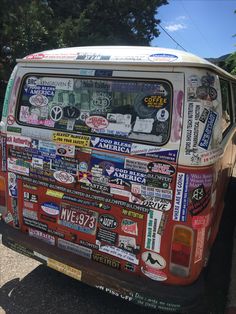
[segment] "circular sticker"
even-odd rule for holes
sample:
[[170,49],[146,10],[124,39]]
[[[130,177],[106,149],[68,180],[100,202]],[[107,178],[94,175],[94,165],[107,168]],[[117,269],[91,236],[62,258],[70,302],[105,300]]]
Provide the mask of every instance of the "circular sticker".
[[10,125],[14,124],[15,120],[15,119],[13,115],[9,115],[7,118],[7,124]]
[[50,117],[53,121],[57,122],[58,121],[62,118],[63,114],[63,110],[60,106],[56,105],[57,106],[53,106],[51,109],[50,113]]
[[169,116],[169,112],[165,109],[161,109],[157,112],[156,116],[157,120],[161,122],[166,122],[164,121],[168,120]]
[[160,255],[156,253],[148,251],[147,251],[142,254],[142,260],[145,264],[145,265],[150,267],[154,269],[164,269],[166,266],[166,262],[164,258]]

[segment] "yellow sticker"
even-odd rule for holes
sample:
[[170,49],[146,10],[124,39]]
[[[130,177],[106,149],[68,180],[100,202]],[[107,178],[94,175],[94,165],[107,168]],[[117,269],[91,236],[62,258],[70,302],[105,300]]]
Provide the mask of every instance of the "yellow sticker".
[[46,195],[62,199],[64,195],[64,193],[57,191],[53,190],[49,190],[49,188],[46,192]]
[[69,276],[75,279],[80,280],[81,280],[82,273],[81,271],[77,269],[62,263],[53,259],[48,258],[47,265],[49,267],[60,272]]
[[73,145],[81,147],[89,147],[90,145],[90,137],[81,135],[79,136],[71,134],[63,133],[59,132],[55,132],[54,134],[53,132],[53,141],[57,143],[59,143]]

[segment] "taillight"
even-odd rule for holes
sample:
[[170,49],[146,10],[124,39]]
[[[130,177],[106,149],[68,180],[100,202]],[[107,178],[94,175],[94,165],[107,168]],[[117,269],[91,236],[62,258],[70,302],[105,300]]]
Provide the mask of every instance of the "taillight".
[[190,268],[191,256],[193,244],[193,230],[190,228],[181,225],[176,225],[173,230],[172,242],[170,262],[170,272],[174,275],[182,277],[187,277],[189,274]]
[[6,201],[6,195],[5,197],[6,192],[5,192],[6,190],[5,181],[4,177],[0,177],[0,213],[3,213],[4,209],[5,211]]

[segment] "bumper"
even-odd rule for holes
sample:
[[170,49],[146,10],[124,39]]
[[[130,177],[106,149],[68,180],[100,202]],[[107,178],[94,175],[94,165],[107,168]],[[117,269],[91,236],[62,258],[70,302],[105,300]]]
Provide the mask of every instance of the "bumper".
[[31,238],[26,234],[9,226],[0,220],[0,232],[2,235],[2,243],[7,247],[22,254],[35,259],[44,264],[50,267],[68,275],[89,285],[95,287],[112,294],[139,305],[158,310],[167,311],[174,313],[188,313],[193,312],[202,305],[204,294],[204,281],[202,276],[195,282],[191,285],[185,286],[175,286],[167,285],[148,279],[131,275],[84,258],[51,246],[35,238]]

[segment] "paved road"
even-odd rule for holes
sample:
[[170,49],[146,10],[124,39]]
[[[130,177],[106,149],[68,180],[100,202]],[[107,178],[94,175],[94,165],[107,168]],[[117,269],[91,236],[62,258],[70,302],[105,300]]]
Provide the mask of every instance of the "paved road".
[[[153,310],[147,310],[87,286],[64,275],[42,265],[35,261],[21,255],[6,248],[0,244],[0,314],[79,314],[113,314],[117,313],[128,314],[140,314],[144,313],[153,314]],[[234,287],[234,274],[230,275],[233,243],[233,234],[236,218],[235,202],[236,180],[235,180],[228,195],[226,210],[224,214],[219,235],[213,249],[212,255],[210,261],[210,269],[206,271],[207,285],[207,292],[211,308],[210,314],[224,314],[225,309],[227,302],[231,305],[236,303],[236,287]],[[227,298],[230,279],[231,276],[233,285],[228,297]]]

